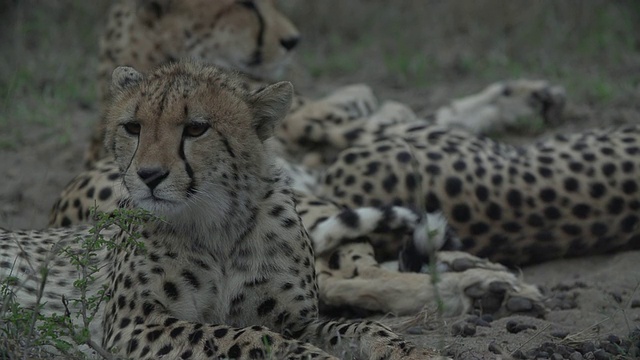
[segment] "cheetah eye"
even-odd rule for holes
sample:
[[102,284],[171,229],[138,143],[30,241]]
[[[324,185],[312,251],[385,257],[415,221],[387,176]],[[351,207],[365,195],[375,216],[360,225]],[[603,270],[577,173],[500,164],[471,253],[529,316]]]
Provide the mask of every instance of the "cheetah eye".
[[209,128],[209,124],[203,123],[191,123],[184,126],[183,135],[189,137],[198,137],[204,134]]
[[127,122],[122,125],[126,132],[131,135],[139,135],[141,130],[141,126],[138,122],[130,121],[132,122]]

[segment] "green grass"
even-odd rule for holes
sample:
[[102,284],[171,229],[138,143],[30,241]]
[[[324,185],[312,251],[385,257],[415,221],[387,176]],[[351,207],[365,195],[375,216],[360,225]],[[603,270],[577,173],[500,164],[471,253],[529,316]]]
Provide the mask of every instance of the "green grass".
[[[481,0],[474,2],[421,2],[401,1],[392,6],[361,0],[346,2],[328,0],[318,4],[303,4],[298,0],[287,8],[301,29],[306,43],[300,48],[303,65],[309,66],[312,77],[332,81],[361,81],[400,88],[424,88],[468,82],[488,83],[509,78],[542,78],[567,86],[572,99],[593,104],[608,105],[629,97],[640,83],[635,71],[640,65],[640,5],[633,1],[567,1],[561,2],[546,0],[516,3],[497,0]],[[467,95],[454,91],[453,96]]]
[[[0,66],[0,148],[7,149],[20,147],[31,141],[57,136],[62,144],[69,141],[73,133],[69,116],[74,110],[94,104],[96,99],[95,82],[98,26],[95,12],[97,8],[92,2],[76,1],[60,1],[42,2],[31,0],[23,0],[7,6],[0,30],[4,58]],[[39,129],[36,134],[32,129]]]

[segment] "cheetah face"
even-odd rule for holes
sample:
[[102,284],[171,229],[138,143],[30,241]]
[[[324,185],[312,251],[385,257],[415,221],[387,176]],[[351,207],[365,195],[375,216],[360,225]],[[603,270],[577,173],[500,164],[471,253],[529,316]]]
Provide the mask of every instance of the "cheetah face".
[[562,110],[565,104],[565,90],[560,86],[552,86],[547,81],[541,80],[534,80],[520,79],[492,85],[487,90],[487,92],[496,92],[496,105],[500,110],[502,118],[507,119],[514,119],[534,115],[540,115],[544,119],[545,123],[552,123],[557,122],[561,115]]
[[300,34],[293,24],[276,9],[272,0],[217,0],[213,2],[209,0],[182,0],[173,2],[168,9],[175,16],[171,20],[179,24],[185,30],[178,32],[185,37],[176,41],[184,45],[183,57],[188,57],[227,68],[232,68],[260,79],[279,79],[290,62],[292,52],[299,42]]
[[170,221],[176,218],[192,220],[204,215],[222,218],[238,211],[243,205],[244,197],[259,196],[270,162],[264,141],[271,136],[277,123],[288,110],[293,88],[289,83],[278,83],[256,93],[248,93],[237,84],[232,76],[215,68],[185,62],[166,66],[147,77],[128,67],[120,67],[114,70],[112,78],[113,102],[108,112],[106,144],[115,157],[134,204]]

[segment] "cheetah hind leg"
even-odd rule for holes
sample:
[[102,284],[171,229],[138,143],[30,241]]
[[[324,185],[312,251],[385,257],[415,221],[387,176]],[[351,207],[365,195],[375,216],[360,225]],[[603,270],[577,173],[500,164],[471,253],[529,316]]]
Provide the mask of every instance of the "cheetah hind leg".
[[442,297],[447,299],[452,312],[455,308],[462,313],[492,314],[497,317],[502,317],[515,314],[542,317],[547,310],[543,304],[544,298],[538,287],[524,282],[522,278],[517,276],[504,266],[460,251],[442,251],[437,254],[437,268],[442,279],[439,287]]
[[[397,270],[403,272],[414,272],[428,274],[432,271],[436,271],[441,278],[442,291],[448,291],[442,296],[451,298],[449,305],[451,313],[465,313],[474,312],[489,313],[500,317],[515,313],[537,316],[543,315],[545,311],[542,295],[537,287],[525,283],[514,275],[508,268],[500,264],[489,261],[461,251],[437,251],[444,246],[433,246],[431,236],[424,236],[428,233],[418,227],[413,238],[407,240],[400,251],[398,261],[386,262],[382,265],[389,270]],[[430,217],[431,225],[426,229],[440,229],[440,231],[452,231],[447,227],[441,224],[446,224],[446,219],[437,213]],[[458,238],[454,235],[449,235],[447,239],[455,239],[446,243],[444,248],[458,248]],[[433,257],[435,267],[430,262]],[[457,282],[465,285],[460,287]]]
[[543,297],[537,287],[526,283],[503,267],[461,252],[439,252],[442,260],[438,267],[442,270],[462,269],[462,271],[439,272],[437,281],[438,291],[436,292],[430,275],[423,273],[403,273],[380,265],[373,256],[373,247],[367,243],[352,243],[342,245],[332,252],[316,259],[321,301],[327,306],[335,309],[340,307],[361,309],[398,315],[410,315],[418,313],[425,307],[434,307],[438,298],[444,303],[444,316],[456,316],[468,313],[489,313],[497,317],[513,314],[521,314],[539,316],[544,314]]

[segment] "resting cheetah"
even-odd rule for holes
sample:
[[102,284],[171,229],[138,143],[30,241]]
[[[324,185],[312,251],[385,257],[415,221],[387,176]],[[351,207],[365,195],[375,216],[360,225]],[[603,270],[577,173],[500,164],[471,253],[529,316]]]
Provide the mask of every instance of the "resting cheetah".
[[460,237],[462,250],[508,265],[524,265],[561,257],[577,256],[638,247],[640,243],[640,191],[637,172],[640,167],[640,125],[629,125],[614,129],[596,129],[575,134],[554,136],[526,147],[509,146],[456,129],[428,126],[419,122],[412,122],[389,128],[370,142],[345,149],[323,175],[321,190],[325,197],[343,206],[352,207],[386,204],[412,207],[425,205],[427,211],[442,211],[456,234]]
[[[337,355],[353,345],[357,356],[374,359],[434,359],[434,351],[417,349],[381,325],[371,321],[343,323],[318,319],[317,291],[312,248],[295,206],[288,180],[276,166],[265,141],[271,136],[277,123],[287,111],[293,93],[290,83],[279,83],[256,92],[244,91],[234,77],[215,68],[185,62],[164,67],[145,77],[132,68],[119,66],[113,73],[114,100],[107,112],[106,143],[123,175],[124,184],[131,195],[128,202],[154,214],[144,224],[117,232],[113,238],[120,246],[111,252],[100,254],[106,263],[97,277],[97,282],[108,282],[108,298],[102,320],[102,333],[92,334],[101,339],[103,347],[120,355],[135,358],[262,358],[269,354],[293,359],[332,358],[325,350]],[[29,254],[19,251],[21,243],[41,242],[36,253],[41,254],[52,243],[71,242],[76,235],[88,234],[85,228],[50,232],[2,232],[3,244],[21,260],[30,261]],[[131,232],[141,233],[142,249],[126,241]],[[45,293],[47,304],[59,302],[59,294]],[[33,295],[34,289],[27,288],[26,295]],[[31,273],[27,286],[37,275]],[[72,274],[60,274],[58,281]]]

